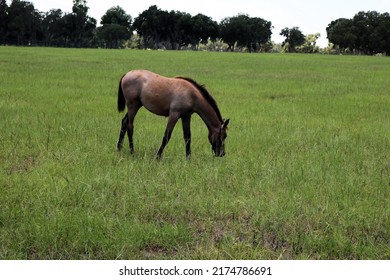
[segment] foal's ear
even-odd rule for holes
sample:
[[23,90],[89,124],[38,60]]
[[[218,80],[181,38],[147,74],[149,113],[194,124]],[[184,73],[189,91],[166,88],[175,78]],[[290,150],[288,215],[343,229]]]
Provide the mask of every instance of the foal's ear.
[[226,129],[230,121],[230,119],[226,119],[228,120],[225,120],[223,124],[223,128]]

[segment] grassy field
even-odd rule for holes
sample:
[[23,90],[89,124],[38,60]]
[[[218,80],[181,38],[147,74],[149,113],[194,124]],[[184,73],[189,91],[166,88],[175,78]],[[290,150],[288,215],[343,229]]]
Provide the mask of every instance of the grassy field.
[[[377,57],[189,52],[132,51],[128,50],[88,50],[0,47],[0,259],[390,259],[390,59]],[[160,162],[153,160],[165,130],[166,119],[151,114],[143,108],[136,117],[134,135],[136,154],[130,157],[127,148],[118,153],[115,148],[122,116],[116,109],[118,80],[126,71],[139,68],[148,69],[167,76],[188,76],[206,85],[217,101],[224,118],[231,119],[226,145],[227,155],[223,158],[213,158],[207,138],[207,129],[199,117],[194,115],[192,125],[192,159],[186,162],[181,126],[177,126]]]

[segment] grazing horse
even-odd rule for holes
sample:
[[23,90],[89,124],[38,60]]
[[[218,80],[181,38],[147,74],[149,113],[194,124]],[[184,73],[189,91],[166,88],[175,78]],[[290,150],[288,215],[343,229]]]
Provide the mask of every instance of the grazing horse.
[[182,118],[182,123],[186,152],[186,158],[189,158],[191,153],[191,141],[190,120],[191,116],[194,112],[199,115],[206,125],[209,131],[208,136],[214,155],[221,157],[225,155],[224,143],[227,136],[227,127],[230,119],[224,121],[222,118],[216,102],[208,92],[204,86],[200,85],[190,78],[182,77],[167,78],[146,70],[135,70],[127,73],[120,79],[118,93],[118,111],[122,112],[127,105],[128,111],[122,121],[122,125],[119,138],[116,149],[121,150],[124,137],[127,131],[129,141],[130,153],[134,154],[133,135],[133,122],[137,112],[143,106],[152,113],[169,118],[161,145],[156,155],[157,160],[161,158],[164,149],[170,139],[174,127],[179,119]]

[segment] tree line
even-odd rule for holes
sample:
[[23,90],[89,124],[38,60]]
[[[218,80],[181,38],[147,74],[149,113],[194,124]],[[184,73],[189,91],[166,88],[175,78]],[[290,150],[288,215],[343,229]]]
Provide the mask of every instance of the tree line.
[[[99,27],[96,20],[88,15],[89,8],[86,0],[73,0],[72,12],[66,14],[59,9],[53,9],[46,13],[36,10],[31,2],[19,0],[13,0],[8,7],[6,0],[0,0],[0,44],[7,45],[32,45],[85,48],[119,48],[172,49],[177,50],[190,48],[196,50],[201,48],[209,50],[264,52],[272,51],[314,53],[320,52],[320,48],[316,45],[316,40],[320,37],[320,33],[305,35],[297,27],[285,28],[279,32],[285,39],[281,45],[270,42],[273,28],[271,21],[256,17],[250,17],[245,14],[224,18],[219,24],[210,17],[202,14],[192,15],[178,11],[164,11],[154,5],[145,10],[134,19],[119,6],[111,8],[102,16]],[[388,13],[380,14],[376,12],[360,12],[352,19],[338,19],[330,23],[327,28],[327,35],[334,51],[370,54],[383,53],[390,54],[390,17]]]
[[326,29],[329,41],[339,48],[345,51],[361,53],[371,55],[381,53],[385,53],[390,56],[390,17],[389,13],[383,13],[383,14],[373,11],[367,12],[359,12],[351,19],[341,18],[331,22]]
[[190,46],[196,50],[201,43],[214,42],[221,40],[228,45],[228,50],[232,50],[236,47],[246,48],[250,51],[257,51],[270,41],[272,27],[270,22],[260,18],[253,18],[246,15],[240,15],[225,19],[219,24],[210,17],[200,14],[193,16],[187,13],[176,11],[166,11],[159,9],[156,5],[150,7],[133,20],[120,6],[114,7],[106,12],[101,19],[100,26],[97,26],[97,20],[88,16],[87,0],[73,0],[72,13],[64,13],[59,9],[53,9],[45,13],[37,11],[31,2],[19,0],[13,0],[8,8],[6,0],[0,0],[0,44],[17,45],[36,45],[66,47],[89,47],[118,48],[123,47],[126,41],[128,46],[139,48],[166,49],[179,49]]

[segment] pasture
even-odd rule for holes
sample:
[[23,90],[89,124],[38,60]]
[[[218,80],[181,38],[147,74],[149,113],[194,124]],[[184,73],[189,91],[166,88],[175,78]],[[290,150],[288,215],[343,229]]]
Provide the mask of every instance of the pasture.
[[[177,52],[0,47],[0,259],[390,259],[390,59],[383,57]],[[225,158],[214,158],[207,137],[208,130],[197,114],[192,117],[192,158],[186,161],[181,124],[177,125],[160,161],[155,161],[154,156],[161,142],[167,120],[141,109],[135,120],[134,136],[135,156],[128,154],[127,137],[122,152],[115,151],[123,112],[119,114],[116,107],[118,82],[121,76],[131,69],[147,69],[166,76],[187,76],[205,84],[217,102],[224,118],[230,118]]]

